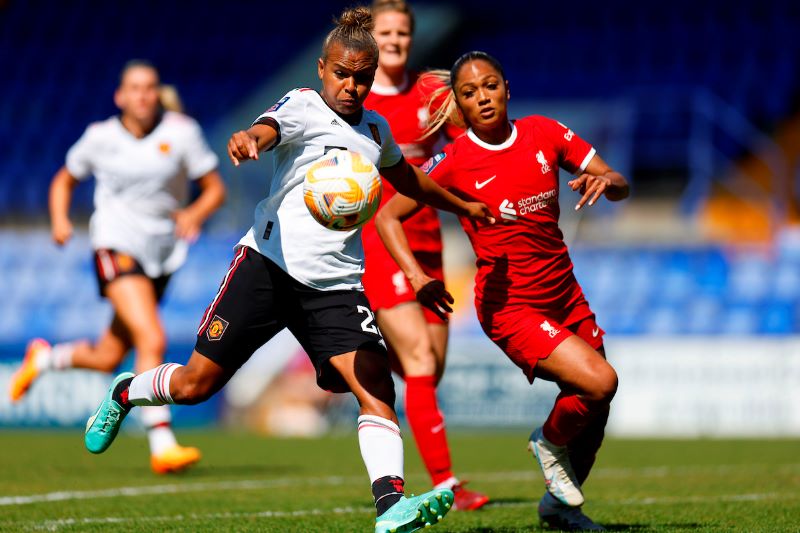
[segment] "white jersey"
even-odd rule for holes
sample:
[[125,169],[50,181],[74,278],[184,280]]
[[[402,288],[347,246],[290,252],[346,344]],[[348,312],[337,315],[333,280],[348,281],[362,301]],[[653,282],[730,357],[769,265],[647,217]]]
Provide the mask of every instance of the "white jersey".
[[94,174],[96,181],[94,198],[95,210],[90,221],[90,237],[94,249],[108,248],[131,255],[140,263],[148,276],[155,277],[175,272],[185,260],[188,247],[187,242],[176,240],[173,213],[184,205],[188,198],[188,179],[200,178],[217,167],[218,158],[209,148],[196,121],[185,115],[173,112],[165,112],[161,120],[152,132],[140,139],[132,135],[116,116],[90,125],[67,154],[66,167],[70,174],[80,181]]
[[396,165],[403,157],[393,138],[387,122],[376,112],[364,109],[360,124],[351,125],[333,111],[316,91],[309,89],[296,89],[291,91],[257,119],[255,123],[270,124],[278,129],[279,137],[274,149],[274,171],[268,196],[256,206],[254,225],[240,241],[240,245],[251,247],[274,262],[296,280],[317,290],[363,290],[361,283],[364,261],[360,230],[338,231],[325,228],[313,219],[304,203],[302,187],[306,171],[312,163],[332,148],[342,148],[357,152],[372,161],[378,169]]

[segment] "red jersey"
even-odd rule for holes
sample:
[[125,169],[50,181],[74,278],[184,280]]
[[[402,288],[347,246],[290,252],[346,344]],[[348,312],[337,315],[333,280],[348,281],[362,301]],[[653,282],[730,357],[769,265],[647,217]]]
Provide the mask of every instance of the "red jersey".
[[491,145],[483,142],[471,131],[461,136],[422,167],[439,184],[465,200],[485,202],[497,220],[497,224],[477,227],[468,219],[460,218],[477,256],[476,301],[483,309],[497,309],[510,304],[525,304],[540,310],[564,309],[583,301],[583,293],[572,272],[573,267],[558,222],[560,212],[558,201],[559,187],[558,166],[574,173],[584,170],[595,153],[594,148],[559,122],[540,116],[531,116],[512,122],[512,135],[502,145]]
[[[434,78],[410,74],[404,87],[399,88],[374,85],[363,106],[376,111],[387,119],[394,138],[409,163],[420,166],[439,150],[443,143],[442,134],[436,133],[420,140],[428,124],[428,101],[431,95],[441,84]],[[436,210],[430,207],[426,207],[402,224],[411,248],[414,252],[442,252],[440,224]],[[364,227],[362,234],[366,254],[372,246],[383,246],[374,227],[374,222],[370,221]],[[383,190],[381,206],[389,200],[396,192],[387,180],[383,180]]]

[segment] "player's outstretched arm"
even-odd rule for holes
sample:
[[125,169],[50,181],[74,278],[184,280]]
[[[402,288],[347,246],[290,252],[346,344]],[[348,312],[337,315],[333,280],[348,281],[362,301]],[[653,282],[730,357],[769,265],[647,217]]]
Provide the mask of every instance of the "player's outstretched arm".
[[574,209],[580,210],[587,202],[591,207],[603,193],[609,201],[618,201],[629,197],[629,185],[625,177],[611,168],[599,155],[595,155],[591,160],[584,171],[580,176],[568,182],[573,191],[578,191],[582,196]]
[[234,133],[229,140],[227,147],[228,155],[235,166],[238,166],[242,162],[250,159],[257,160],[259,153],[272,147],[278,139],[278,131],[270,125],[264,124],[256,124],[245,131],[239,131]]
[[184,208],[175,212],[175,234],[180,238],[193,242],[199,237],[203,224],[224,202],[226,195],[226,189],[223,181],[218,171],[214,170],[197,179],[201,191],[196,200]]
[[395,194],[379,211],[375,219],[376,228],[388,251],[409,280],[419,302],[446,321],[448,312],[452,312],[451,304],[455,301],[446,289],[443,282],[426,275],[412,253],[401,222],[418,211],[424,204],[400,194]]
[[397,191],[402,194],[436,208],[452,212],[460,216],[464,216],[491,224],[495,222],[488,207],[480,202],[466,202],[441,187],[416,166],[410,164],[403,158],[399,163],[391,167],[381,168],[381,175],[390,181]]
[[73,227],[69,217],[69,210],[74,190],[79,182],[75,177],[70,174],[66,167],[62,167],[56,173],[51,183],[49,193],[49,209],[51,221],[51,235],[54,242],[59,245],[64,245],[71,237],[73,233]]

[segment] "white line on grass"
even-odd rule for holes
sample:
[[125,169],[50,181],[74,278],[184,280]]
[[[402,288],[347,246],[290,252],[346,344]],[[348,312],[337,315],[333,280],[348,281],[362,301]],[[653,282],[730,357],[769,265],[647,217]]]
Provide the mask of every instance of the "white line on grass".
[[[339,507],[325,510],[320,509],[287,511],[233,512],[199,514],[195,513],[172,515],[125,517],[67,518],[37,522],[5,522],[0,525],[30,528],[40,530],[56,531],[61,528],[78,525],[107,524],[117,524],[135,522],[181,522],[197,520],[245,519],[260,518],[265,519],[336,515],[365,514],[374,512],[374,507]],[[632,505],[670,505],[686,503],[710,503],[798,499],[800,495],[791,493],[751,493],[729,495],[711,496],[664,497],[617,500],[600,500],[607,504]],[[490,502],[486,508],[505,508],[534,507],[536,502]]]
[[0,497],[0,506],[22,505],[47,502],[104,498],[131,497],[147,495],[172,494],[190,492],[217,491],[221,489],[244,490],[256,490],[301,485],[332,485],[337,486],[356,481],[364,481],[362,477],[354,477],[348,478],[332,476],[320,478],[282,478],[263,480],[224,481],[123,487],[96,490],[76,491],[62,491],[30,495]]
[[[303,485],[318,485],[337,486],[364,483],[364,476],[329,476],[318,478],[281,478],[258,480],[221,481],[122,487],[80,491],[59,491],[40,494],[5,496],[0,498],[0,507],[22,505],[60,501],[141,496],[224,490],[258,490]],[[761,470],[768,465],[721,465],[709,467],[697,466],[669,467],[619,468],[597,468],[592,473],[592,478],[649,477],[664,477],[670,475],[687,475],[703,473],[720,473],[741,472],[748,469]],[[540,471],[531,464],[531,470],[523,471],[491,472],[475,472],[464,477],[484,481],[538,481],[541,477]],[[784,464],[779,469],[793,471],[800,469],[800,464]]]

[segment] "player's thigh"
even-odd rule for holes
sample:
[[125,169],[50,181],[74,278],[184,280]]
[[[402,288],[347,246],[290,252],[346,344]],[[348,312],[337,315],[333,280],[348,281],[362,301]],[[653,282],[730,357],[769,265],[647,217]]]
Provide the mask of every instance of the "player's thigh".
[[279,295],[279,287],[282,280],[276,280],[268,260],[260,254],[246,247],[240,247],[222,281],[214,298],[203,314],[197,333],[195,351],[222,367],[234,373],[255,351],[286,326],[281,316],[283,311]]
[[[368,301],[363,292],[354,290],[322,291],[303,286],[294,280],[287,280],[291,285],[291,294],[283,299],[285,312],[288,316],[288,327],[303,347],[316,369],[318,384],[321,388],[335,392],[345,392],[351,389],[337,370],[328,362],[332,357],[363,350],[377,353],[384,360],[380,363],[388,370],[388,359],[383,339]],[[386,370],[385,377],[391,383],[390,371]]]
[[428,326],[420,305],[415,302],[409,302],[386,309],[382,309],[377,312],[377,323],[384,338],[402,367],[404,375],[410,376],[433,375],[437,367],[437,360],[432,341],[429,335]]
[[556,382],[565,390],[573,391],[590,399],[603,400],[611,397],[616,390],[617,382],[616,372],[603,356],[577,335],[568,335],[553,351],[548,357],[539,360],[535,369],[536,377]]
[[163,338],[163,331],[158,313],[158,302],[156,292],[150,279],[143,274],[132,274],[118,277],[106,285],[105,292],[115,311],[115,315],[127,329],[131,336],[131,341],[135,344],[140,338],[154,337]]

